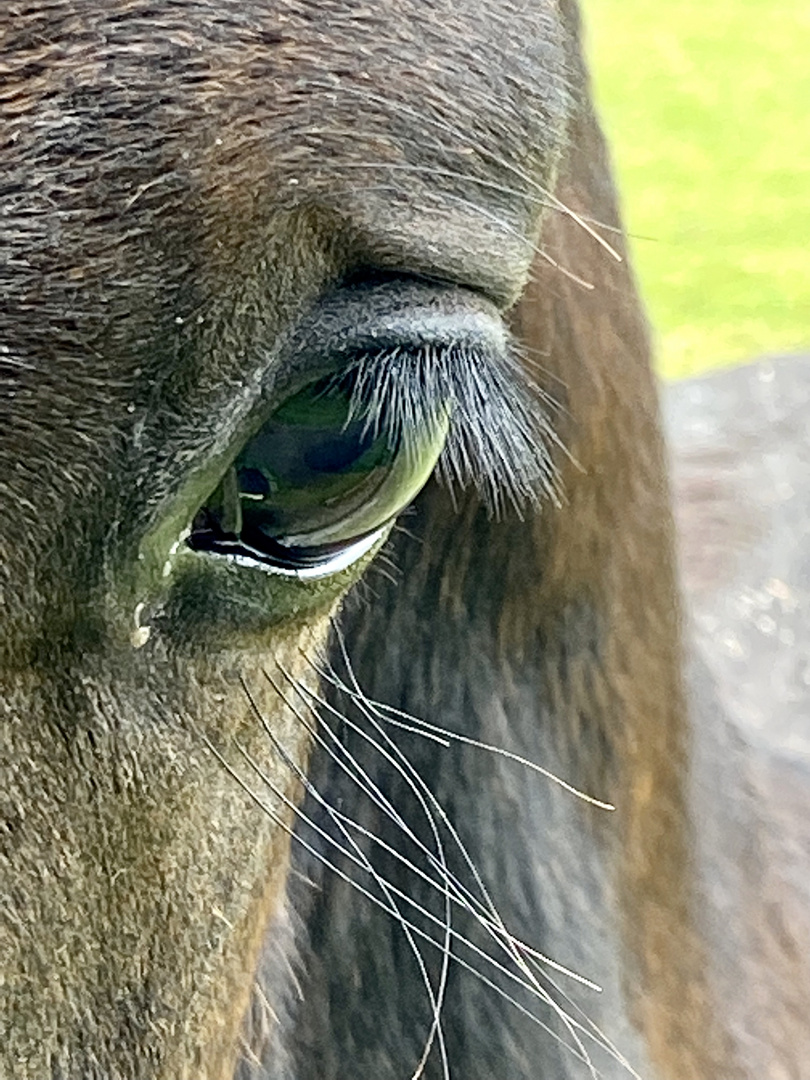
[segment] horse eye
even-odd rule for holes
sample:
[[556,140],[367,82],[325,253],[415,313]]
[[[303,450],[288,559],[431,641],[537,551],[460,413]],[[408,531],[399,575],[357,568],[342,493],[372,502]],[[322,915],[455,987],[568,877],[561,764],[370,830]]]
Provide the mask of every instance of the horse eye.
[[238,562],[259,564],[272,572],[300,577],[323,577],[351,565],[375,545],[400,511],[412,501],[432,472],[443,447],[448,424],[446,411],[441,411],[433,421],[416,424],[416,429],[397,433],[359,408],[352,394],[352,379],[330,376],[311,383],[282,403],[241,451],[213,493],[194,518],[188,544],[196,550],[234,557]]

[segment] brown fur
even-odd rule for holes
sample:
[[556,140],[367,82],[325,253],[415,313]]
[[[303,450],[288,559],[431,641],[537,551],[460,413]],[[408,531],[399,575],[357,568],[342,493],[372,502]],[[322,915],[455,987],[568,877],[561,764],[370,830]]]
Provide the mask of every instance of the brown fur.
[[[695,924],[690,832],[684,799],[687,742],[669,505],[646,332],[626,265],[618,263],[555,202],[618,227],[609,172],[580,65],[575,11],[552,0],[48,0],[6,4],[2,15],[3,1080],[219,1080],[233,1073],[264,926],[279,918],[289,858],[286,832],[239,788],[216,754],[239,772],[234,739],[244,742],[290,800],[300,799],[300,782],[273,750],[251,710],[240,677],[295,761],[305,766],[308,738],[261,674],[279,664],[305,678],[353,576],[314,588],[182,565],[164,582],[168,545],[216,481],[262,386],[266,395],[283,391],[283,343],[320,296],[355,272],[389,270],[455,282],[496,302],[534,352],[549,390],[565,404],[556,421],[571,458],[561,457],[564,504],[544,506],[523,523],[490,521],[467,496],[456,516],[446,493],[431,485],[421,499],[419,551],[398,539],[404,580],[374,604],[346,615],[350,648],[367,685],[396,704],[431,710],[451,727],[469,700],[486,717],[530,695],[531,723],[514,729],[530,751],[552,753],[574,781],[616,800],[611,820],[559,802],[573,827],[562,836],[536,816],[522,819],[520,836],[553,860],[554,842],[581,853],[582,879],[565,877],[584,922],[545,929],[549,951],[592,934],[597,967],[605,960],[607,1024],[646,1060],[647,1076],[679,1080],[724,1076]],[[281,1046],[305,1076],[397,1074],[397,1046],[360,1047],[331,1027],[322,993],[357,970],[352,950],[359,938],[313,948],[305,1006],[275,1039],[276,1057],[266,1063],[281,1076]],[[459,1004],[454,1035],[460,1076],[488,1076],[486,1037],[505,1077],[535,1075],[529,1039],[507,1021],[484,1037]],[[346,912],[354,901],[335,883],[323,885],[322,912]],[[402,990],[400,1048],[410,1033],[413,993]],[[306,1060],[309,1033],[320,1023],[325,1058]],[[574,1076],[575,1064],[549,1056],[544,1076]],[[286,823],[292,812],[271,795],[264,798]]]

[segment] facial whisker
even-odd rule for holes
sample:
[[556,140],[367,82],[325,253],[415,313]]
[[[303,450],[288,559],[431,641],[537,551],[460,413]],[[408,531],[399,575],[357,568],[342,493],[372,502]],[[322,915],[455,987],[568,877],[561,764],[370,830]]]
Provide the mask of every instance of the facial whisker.
[[[281,816],[264,802],[238,774],[207,736],[203,736],[205,743],[232,778],[259,808],[269,815],[274,822],[307,850],[311,855],[376,906],[380,908],[399,923],[405,922],[411,932],[444,953],[446,945],[409,920],[339,868],[336,864],[303,838],[283,820]],[[307,815],[271,780],[240,743],[235,740],[234,745],[268,789],[303,822],[346,859],[363,870],[367,870],[363,860],[346,848]],[[451,929],[452,938],[469,949],[507,979],[517,983],[523,990],[542,1001],[557,1012],[559,1007],[542,989],[524,981],[460,933]],[[510,995],[470,963],[454,952],[449,952],[453,961],[472,973],[501,996],[511,1002],[579,1059],[587,1062],[587,1057],[573,1048],[537,1016],[514,1000]],[[447,931],[445,923],[402,890],[387,882],[387,889],[396,896],[407,903],[425,919]],[[574,1022],[573,1027],[580,1028],[580,1024]]]
[[[266,804],[244,780],[205,733],[199,732],[200,737],[209,750],[245,795],[283,831],[327,869],[377,907],[399,922],[400,915],[379,898],[344,871],[292,828],[276,810]],[[451,953],[453,962],[467,971],[537,1025],[576,1058],[586,1064],[594,1077],[596,1076],[587,1056],[568,1043],[547,1024],[472,964],[456,954]],[[474,951],[508,979],[515,982],[531,995],[540,999],[552,1008],[556,1005],[532,985],[524,983],[519,977],[479,949],[463,936],[453,930],[453,937]],[[445,947],[443,941],[438,941],[422,928],[407,920],[411,932],[440,951]],[[332,837],[325,833],[324,839],[352,862],[358,861]],[[276,788],[275,794],[295,813],[301,816],[298,808]],[[443,925],[436,915],[415,905],[422,915],[430,921]],[[593,1040],[593,1034],[574,1020],[572,1025]],[[412,899],[388,883],[395,893],[414,906]],[[320,829],[314,822],[310,825],[317,833]]]
[[[359,824],[329,805],[320,795],[301,769],[296,766],[289,755],[285,753],[285,762],[291,765],[307,791],[326,811],[357,858],[352,860],[374,880],[388,903],[390,914],[400,925],[417,964],[421,978],[427,993],[433,1017],[430,1031],[411,1080],[419,1080],[434,1042],[438,1039],[444,1079],[449,1080],[449,1066],[445,1042],[441,1024],[441,1011],[446,991],[447,974],[450,955],[450,916],[449,901],[446,913],[444,949],[438,989],[434,991],[422,954],[415,940],[409,921],[404,917],[389,885],[377,871],[349,831],[349,827],[355,828],[363,835],[370,835]],[[316,829],[315,823],[274,784],[242,744],[234,738],[234,745],[261,781],[310,828]],[[345,856],[349,856],[349,850],[336,843],[337,850]],[[318,827],[317,832],[325,839],[330,837]]]
[[[306,686],[296,686],[297,693],[305,693],[308,708],[316,712],[313,701],[332,712],[347,723],[352,729],[387,759],[413,789],[413,782],[403,771],[402,767],[398,762],[392,761],[390,755],[366,732],[328,702],[317,695]],[[479,921],[484,920],[481,925],[487,925],[487,915],[482,916],[481,911],[486,909],[456,876],[451,874],[445,867],[440,872],[449,874],[449,879],[454,891],[454,899]],[[435,856],[423,844],[397,813],[392,819],[420,849],[435,866]],[[454,842],[461,843],[438,803],[426,787],[425,792],[441,817],[443,825],[452,831]],[[399,853],[393,853],[394,857],[406,863],[412,871],[431,884],[433,880],[418,867],[413,865]],[[595,985],[552,961],[548,961],[559,971],[597,990]],[[372,834],[372,837],[378,845],[384,843]],[[327,730],[331,731],[321,717],[321,722]]]
[[[536,958],[546,963],[561,973],[590,988],[599,991],[599,987],[582,976],[568,969],[514,938],[507,930],[488,896],[477,871],[465,851],[464,853],[471,869],[477,878],[489,904],[489,908],[497,921],[491,922],[486,916],[482,916],[476,908],[481,906],[479,902],[453,874],[452,876],[444,862],[438,868],[445,882],[453,885],[453,900],[475,917],[479,922],[507,952],[521,969],[525,969],[525,962],[514,950],[519,947],[528,951]],[[389,846],[380,838],[354,821],[351,825],[385,850],[397,860],[404,863],[410,870],[423,879],[434,888],[438,888],[437,883],[428,875],[399,852]],[[442,816],[443,824],[451,830],[455,842],[464,849],[460,839],[438,803],[426,787],[426,792]],[[396,822],[405,828],[410,839],[419,846],[433,863],[436,858],[411,831],[397,814]],[[303,691],[307,694],[307,698],[312,697],[318,698],[307,687],[298,685],[286,671],[281,668],[285,675],[299,693]],[[368,735],[352,724],[355,730],[362,734],[380,751],[385,752]],[[294,710],[293,706],[272,680],[269,680],[288,706]],[[398,771],[402,772],[401,767],[386,754],[387,759]],[[534,982],[533,976],[526,970],[529,980]],[[325,706],[332,708],[328,702],[322,702]],[[429,815],[429,811],[423,806],[424,811]],[[342,718],[351,724],[347,717]],[[312,709],[311,701],[307,706]],[[265,677],[271,678],[265,671]],[[337,762],[343,767],[343,762]]]
[[[479,873],[456,831],[440,804],[426,786],[425,791],[442,823],[448,830],[484,897],[483,903],[453,874],[451,883],[460,896],[459,902],[476,918],[485,929],[498,935],[502,945],[509,944],[510,948],[516,948],[527,953],[562,974],[599,993],[600,987],[587,978],[546,956],[517,938],[509,932],[498,915],[497,910],[489,897]],[[366,740],[371,741],[369,736],[355,725],[327,701],[319,697],[307,687],[300,689],[310,698],[348,722]],[[327,681],[333,681],[328,672],[316,667]],[[422,848],[421,842],[409,832],[409,837]],[[433,854],[425,850],[426,857],[431,858]]]
[[[554,269],[587,291],[593,291],[596,287],[591,283],[563,265],[539,244],[530,241],[521,231],[507,223],[503,218],[485,209],[478,204],[456,193],[444,191],[441,198],[459,203],[466,208],[490,221],[503,231],[526,245],[530,252],[540,258]],[[387,192],[398,193],[402,190],[397,185],[377,182],[353,189],[357,193]],[[372,162],[367,165],[368,169],[385,169],[389,167],[386,163],[377,164]],[[600,244],[607,247],[621,262],[621,257],[600,237]],[[585,229],[592,235],[599,236],[590,229]],[[461,179],[464,174],[458,174]],[[565,210],[568,216],[573,216]],[[464,177],[469,180],[474,178]]]
[[[310,692],[299,684],[281,668],[296,694],[300,697],[304,704],[318,719],[319,728],[325,732],[342,753],[343,757],[336,754],[316,729],[309,725],[301,712],[266,671],[262,673],[279,696],[311,735],[329,756],[375,805],[387,815],[419,849],[433,859],[433,855],[422,843],[381,790],[362,767],[346,750],[335,733],[312,705],[312,699],[328,707],[315,694],[310,701]],[[338,712],[337,716],[348,723],[359,734],[369,737],[350,720]],[[386,759],[393,768],[399,771],[399,765],[386,754]],[[418,868],[413,868],[415,872],[419,872]]]
[[645,1080],[642,1076],[635,1070],[627,1059],[607,1036],[601,1028],[589,1017],[585,1011],[551,976],[538,965],[537,969],[540,976],[550,983],[566,1002],[568,1006],[581,1016],[583,1021],[594,1034],[596,1043],[600,1046],[621,1066],[627,1071],[634,1080]]
[[[524,976],[520,982],[531,984],[535,991],[557,1015],[570,1034],[572,1039],[590,1068],[590,1058],[576,1030],[569,1017],[538,982],[516,945],[491,900],[478,871],[468,854],[460,838],[435,798],[416,773],[416,779],[433,803],[460,850],[481,891],[492,919],[476,910],[472,912],[477,921],[499,947],[504,950]],[[353,674],[344,643],[338,632],[346,664],[355,685],[359,689],[356,678]],[[455,883],[470,896],[477,909],[480,903],[454,878]],[[401,753],[382,731],[384,737],[401,758]],[[549,961],[557,970],[566,970],[553,961]],[[409,761],[403,756],[403,760],[412,771]],[[377,726],[372,716],[368,718]]]
[[[614,232],[618,230],[583,216],[568,206],[552,191],[542,186],[532,175],[501,156],[495,154],[483,147],[479,147],[478,151],[482,158],[488,159],[507,171],[540,195],[540,199],[535,198],[535,202],[548,206],[569,217],[617,262],[623,262],[621,254],[595,229],[595,224]],[[418,120],[422,123],[440,130],[457,140],[466,141],[464,133],[443,121],[425,112],[419,112],[392,99],[386,98],[364,89],[340,85],[340,91],[348,95],[355,94],[377,104],[396,109],[399,113]],[[526,192],[467,174],[458,174],[460,178],[478,183],[483,187],[526,198]],[[407,163],[391,162],[390,167],[425,171],[441,175],[443,170],[425,166],[411,166]],[[356,131],[322,129],[318,134],[339,134],[357,139],[363,136]],[[453,170],[447,170],[448,175],[453,178]],[[383,163],[380,167],[388,167],[388,163]]]
[[576,787],[534,761],[507,749],[472,738],[431,723],[388,704],[382,702],[372,701],[351,688],[337,677],[318,668],[318,674],[323,678],[327,678],[340,690],[356,700],[362,696],[366,705],[371,706],[386,714],[385,720],[393,726],[409,731],[433,737],[468,745],[502,757],[537,773],[587,804],[606,811],[615,811],[615,805],[590,795]]
[[[445,892],[445,946],[437,991],[433,990],[422,955],[401,913],[399,917],[409,945],[414,955],[428,994],[433,1014],[433,1021],[419,1062],[412,1078],[416,1080],[421,1076],[434,1041],[438,1040],[444,1075],[449,1078],[449,1068],[440,1017],[445,994],[449,967],[452,911],[445,856],[440,836],[428,806],[423,807],[437,846],[437,854],[444,886],[436,882],[394,849],[350,818],[331,806],[322,797],[304,772],[294,761],[275,736],[254,698],[244,678],[240,676],[240,680],[253,712],[260,721],[271,742],[311,796],[322,806],[360,858],[365,869],[374,879],[388,900],[392,909],[400,912],[390,887],[380,876],[347,829],[347,825],[384,847],[391,855],[402,860],[413,872],[421,874],[437,890]],[[257,774],[279,797],[283,797],[243,746],[235,744]],[[265,671],[265,676],[287,706],[300,719],[299,711]],[[360,787],[366,794],[373,798],[370,777]],[[302,812],[298,809],[299,818],[303,818]],[[314,828],[314,824],[307,820],[308,825]]]
[[[437,847],[438,859],[420,840],[364,770],[351,758],[351,765],[363,776],[362,784],[357,778],[334,753],[329,754],[343,770],[364,792],[405,834],[428,858],[430,862],[439,873],[441,884],[397,850],[389,845],[375,834],[353,821],[352,826],[433,888],[443,892],[446,904],[451,899],[477,918],[481,918],[462,894],[466,891],[450,871],[444,856],[443,846],[432,814],[421,793],[414,788],[413,782],[404,772],[401,765],[371,737],[360,729],[348,718],[336,713],[373,746],[405,780],[414,792],[429,823]],[[321,727],[328,732],[333,740],[337,741],[337,737],[312,704],[312,698],[331,710],[330,703],[323,701],[295,680],[281,667],[282,671],[298,695],[307,694],[302,699],[309,710],[317,716]],[[285,703],[295,714],[300,716],[299,712],[266,671],[265,676]]]
[[[354,673],[342,634],[335,628],[343,659],[357,695],[356,702],[414,775],[416,780],[436,808],[462,854],[484,899],[486,908],[491,913],[491,920],[476,913],[477,921],[489,935],[510,957],[524,977],[524,981],[529,983],[555,1013],[566,1028],[591,1072],[592,1068],[589,1056],[576,1030],[578,1026],[538,982],[525,958],[515,944],[492,900],[474,863],[457,833],[438,802],[402,753],[382,730],[374,719],[373,712],[366,708],[366,698]],[[560,971],[561,965],[552,962],[554,967]]]
[[[476,867],[469,859],[459,837],[458,844],[468,862],[469,867],[487,900],[488,906],[497,924],[493,929],[500,929],[512,946],[520,951],[519,968],[527,973],[525,955],[540,977],[561,993],[564,998],[584,1019],[591,1030],[581,1029],[580,1024],[575,1024],[588,1037],[592,1039],[613,1058],[635,1076],[637,1075],[624,1057],[587,1015],[558,985],[546,969],[550,967],[560,971],[561,965],[511,935],[503,923],[497,910],[488,895]],[[339,642],[341,653],[352,683],[350,688],[330,666],[329,671],[320,671],[321,678],[326,678],[369,710],[377,706],[421,723],[427,723],[407,713],[377,702],[372,702],[362,690],[352,667],[344,639],[338,627],[334,627]],[[447,818],[440,804],[436,803],[436,808],[446,827],[455,835],[454,828]],[[566,1026],[572,1018],[561,1010],[559,1014]],[[592,988],[601,993],[601,988],[583,979]],[[572,1037],[580,1044],[576,1034],[571,1030]],[[446,731],[433,725],[428,725],[436,730]],[[569,976],[577,973],[565,971]],[[587,1059],[587,1054],[582,1046],[583,1053]]]

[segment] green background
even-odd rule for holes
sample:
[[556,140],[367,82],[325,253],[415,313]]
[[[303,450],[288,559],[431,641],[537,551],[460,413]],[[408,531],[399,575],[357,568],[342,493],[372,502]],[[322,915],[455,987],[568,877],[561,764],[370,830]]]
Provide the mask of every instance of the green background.
[[598,107],[612,147],[636,269],[656,334],[660,369],[666,377],[676,377],[770,353],[798,351],[810,345],[810,0],[669,0],[655,5],[646,0],[581,0]]

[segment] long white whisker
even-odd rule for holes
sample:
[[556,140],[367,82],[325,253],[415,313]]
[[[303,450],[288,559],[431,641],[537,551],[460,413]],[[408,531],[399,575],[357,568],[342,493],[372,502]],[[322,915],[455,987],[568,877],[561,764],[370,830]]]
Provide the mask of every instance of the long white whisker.
[[[240,776],[209,738],[200,731],[200,737],[221,765],[250,800],[281,829],[301,846],[313,857],[366,899],[399,922],[397,912],[393,911],[379,898],[343,871],[302,837],[271,807],[266,804]],[[562,1037],[539,1018],[471,964],[453,952],[453,961],[476,977],[501,997],[512,1004],[575,1057],[579,1060],[586,1061],[580,1052],[566,1042]],[[453,933],[464,944],[478,952],[502,974],[516,982],[535,997],[540,996],[532,986],[523,984],[519,978],[472,945],[463,936]],[[409,922],[409,930],[436,948],[443,950],[444,944],[416,925]],[[332,837],[324,833],[324,838],[352,862],[358,861]],[[300,813],[293,803],[275,790],[275,794],[296,813]],[[422,908],[420,913],[432,921],[443,925],[439,919]],[[393,890],[404,899],[413,903],[406,894]],[[308,823],[317,832],[322,832],[315,823]],[[592,1039],[591,1032],[583,1030]]]
[[[532,760],[502,747],[480,741],[431,723],[388,704],[376,701],[372,701],[345,684],[337,675],[332,675],[318,668],[318,674],[327,679],[340,690],[356,700],[360,698],[386,714],[386,721],[405,730],[421,733],[422,728],[426,736],[462,743],[491,753],[512,761],[542,776],[584,802],[606,811],[615,811],[615,805],[587,794]],[[392,718],[401,717],[406,723]]]
[[[595,286],[563,265],[539,244],[530,240],[521,232],[498,215],[486,210],[477,203],[453,192],[443,191],[442,198],[456,202],[490,221],[503,231],[526,245],[532,253],[540,258],[553,268],[586,290],[593,291]],[[374,183],[365,185],[359,190],[365,193],[388,191],[398,194],[401,190],[396,184]],[[369,168],[385,168],[385,164],[378,166],[370,164]]]
[[[397,753],[414,773],[417,781],[437,808],[459,848],[482,894],[487,908],[491,914],[493,921],[477,916],[479,923],[495,942],[509,955],[524,978],[557,1015],[582,1055],[591,1074],[596,1075],[590,1058],[575,1029],[580,1026],[568,1015],[539,983],[508,931],[484,884],[478,871],[456,831],[449,822],[438,802],[398,748]],[[366,707],[367,698],[363,693],[352,667],[344,639],[339,628],[335,628],[343,660],[354,686],[360,705],[372,723],[380,730],[371,712]],[[392,745],[390,738],[382,733],[388,743]],[[560,965],[553,963],[558,970]]]
[[[475,865],[468,858],[468,865],[486,899],[488,907],[504,936],[512,946],[520,951],[520,957],[514,957],[520,969],[531,979],[523,957],[524,952],[541,978],[545,979],[585,1020],[596,1037],[590,1031],[586,1034],[593,1039],[615,1060],[640,1080],[630,1064],[614,1045],[571,997],[561,989],[545,968],[559,966],[523,942],[511,935],[503,923],[497,910],[488,895]],[[322,678],[326,677],[336,686],[359,701],[366,708],[373,709],[375,705],[385,709],[393,708],[382,703],[372,702],[362,690],[352,667],[344,639],[340,629],[335,627],[336,635],[340,645],[342,657],[354,687],[348,687],[332,668],[327,672],[320,672]],[[452,825],[447,819],[442,807],[433,799],[438,813],[451,833],[456,833]],[[401,716],[406,716],[421,723],[426,723],[400,710],[393,710]],[[561,1012],[561,1018],[566,1024],[569,1019],[573,1021],[573,1018]],[[466,853],[459,838],[457,842],[466,859]],[[576,1039],[575,1033],[571,1031],[572,1037]],[[478,903],[470,893],[473,902]],[[600,989],[593,984],[590,985],[595,989]],[[581,1030],[581,1025],[575,1024]],[[428,795],[432,798],[427,788]]]
[[[507,942],[564,975],[594,991],[600,992],[600,987],[583,976],[548,957],[513,936],[500,921],[475,867],[457,833],[432,793],[425,787],[425,792],[462,854],[487,902],[483,903],[447,868],[442,869],[453,888],[453,899],[477,920],[485,929],[498,935],[502,947]],[[308,707],[314,711],[313,701],[332,712],[381,753],[402,775],[402,769],[375,740],[327,701],[321,698],[307,687],[296,685],[297,692],[306,694]],[[382,839],[369,832],[368,837],[433,887],[438,887],[433,879],[399,852],[390,849]],[[435,858],[397,813],[395,820],[414,844],[435,864]],[[481,911],[488,911],[493,920]],[[326,730],[332,730],[321,720]]]
[[550,983],[564,999],[572,1009],[582,1017],[584,1023],[595,1033],[598,1043],[613,1057],[616,1062],[626,1069],[634,1080],[645,1080],[642,1076],[635,1070],[627,1059],[603,1031],[571,997],[542,967],[538,966],[539,975]]
[[[436,843],[438,859],[444,881],[445,909],[445,947],[437,990],[434,994],[422,956],[401,914],[400,921],[416,960],[431,1003],[433,1022],[412,1080],[419,1080],[423,1072],[434,1041],[438,1038],[444,1076],[449,1079],[449,1067],[440,1019],[442,1003],[445,997],[450,955],[451,921],[451,905],[444,852],[439,834],[429,808],[423,807]],[[274,747],[278,751],[309,793],[326,811],[359,856],[366,871],[371,874],[388,899],[392,909],[399,911],[388,884],[379,875],[347,829],[347,825],[379,844],[383,842],[352,819],[330,806],[280,743],[257,704],[245,680],[241,678],[242,686],[254,714],[259,720]],[[301,719],[299,712],[265,671],[264,673],[276,692],[297,718]],[[237,743],[238,747],[253,768],[266,784],[272,784],[244,748]],[[421,872],[398,852],[386,844],[385,848],[394,856],[403,859],[414,872]],[[424,875],[437,890],[443,890],[441,885]],[[374,793],[362,785],[362,789],[370,798]],[[273,786],[274,793],[281,797]],[[296,813],[303,816],[299,808]]]
[[[480,155],[505,169],[541,196],[529,197],[535,204],[549,207],[570,218],[617,262],[623,262],[621,254],[596,230],[595,225],[615,233],[621,233],[618,229],[579,214],[560,200],[555,193],[539,184],[529,173],[483,147],[478,147]],[[420,166],[397,162],[361,163],[342,163],[338,168],[376,168],[423,173],[461,179],[487,189],[526,198],[526,190],[514,189],[494,181],[449,169],[431,166]],[[466,140],[464,134],[450,125],[425,113],[420,113],[396,101],[356,88],[341,86],[341,91],[347,94],[356,94],[370,101],[397,109],[401,114],[408,115],[440,130],[456,139]],[[362,139],[364,134],[356,130],[333,128],[311,128],[304,130],[303,135],[328,135]],[[447,146],[442,146],[443,151],[448,152]]]
[[[617,262],[622,262],[622,256],[607,240],[598,233],[588,219],[578,214],[559,199],[555,193],[545,188],[531,175],[511,162],[484,147],[477,147],[480,157],[488,159],[506,170],[550,202],[555,209],[569,217],[613,257]],[[375,103],[396,109],[400,114],[407,115],[437,129],[464,143],[468,140],[465,134],[446,122],[424,112],[418,112],[401,102],[386,98],[365,89],[340,85],[340,91],[348,95],[357,95]],[[499,185],[482,179],[482,186],[492,186],[497,190]],[[526,196],[524,192],[516,191],[515,194]],[[473,179],[466,174],[462,174],[465,179]],[[356,132],[352,133],[346,132],[356,137]]]
[[[446,987],[447,966],[450,954],[449,934],[446,930],[441,974],[438,992],[434,992],[421,951],[415,941],[409,921],[403,916],[388,884],[377,872],[348,829],[347,825],[357,828],[357,823],[328,805],[302,771],[296,767],[295,771],[304,784],[306,790],[324,808],[356,855],[356,864],[371,876],[380,889],[388,903],[390,913],[400,925],[416,961],[422,981],[426,989],[433,1016],[431,1028],[420,1058],[411,1080],[418,1080],[421,1076],[434,1041],[438,1037],[444,1079],[449,1080],[449,1066],[443,1032],[441,1026],[441,1009]],[[242,744],[234,739],[234,744],[261,781],[311,828],[316,829],[315,824],[303,811],[284,796]],[[338,850],[346,856],[350,853],[340,845],[336,845]],[[285,760],[292,764],[292,759],[285,753]],[[325,837],[329,835],[317,829]]]

